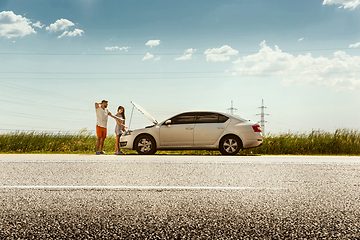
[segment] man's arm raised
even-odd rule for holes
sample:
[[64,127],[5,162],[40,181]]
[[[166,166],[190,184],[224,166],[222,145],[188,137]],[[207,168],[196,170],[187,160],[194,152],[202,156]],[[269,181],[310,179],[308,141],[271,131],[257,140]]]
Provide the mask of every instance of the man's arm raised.
[[101,103],[100,102],[96,102],[95,105],[95,109],[98,109],[99,108]]

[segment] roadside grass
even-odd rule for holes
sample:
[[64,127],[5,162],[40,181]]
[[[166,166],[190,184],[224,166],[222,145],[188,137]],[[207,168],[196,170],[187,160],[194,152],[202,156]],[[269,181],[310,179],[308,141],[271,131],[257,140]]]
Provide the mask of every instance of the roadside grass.
[[[338,129],[333,133],[320,130],[313,131],[309,133],[294,133],[270,134],[265,138],[262,146],[257,148],[241,150],[239,155],[340,155],[347,155],[360,156],[360,133],[358,130],[344,129]],[[61,132],[57,133],[41,132],[24,132],[18,131],[0,135],[0,153],[64,153],[95,154],[96,137],[85,129],[75,133],[67,133]],[[220,151],[193,150],[188,151],[158,151],[157,154],[162,155],[220,155]],[[104,149],[108,154],[113,154],[116,140],[114,136],[110,136],[105,140]],[[121,150],[126,154],[137,154],[132,150],[125,150]]]
[[285,133],[277,135],[270,134],[265,139],[263,146],[257,148],[245,150],[242,152],[249,153],[267,155],[352,155],[356,156],[360,155],[360,131],[348,129],[338,129],[333,132],[328,132],[321,130],[314,130],[308,134],[302,133]]

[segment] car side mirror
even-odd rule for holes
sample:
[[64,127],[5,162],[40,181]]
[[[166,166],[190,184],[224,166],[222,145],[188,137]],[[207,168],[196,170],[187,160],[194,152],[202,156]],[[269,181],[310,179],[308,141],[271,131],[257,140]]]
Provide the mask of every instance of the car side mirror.
[[168,121],[165,121],[166,126],[167,125],[171,124],[171,120],[166,120]]

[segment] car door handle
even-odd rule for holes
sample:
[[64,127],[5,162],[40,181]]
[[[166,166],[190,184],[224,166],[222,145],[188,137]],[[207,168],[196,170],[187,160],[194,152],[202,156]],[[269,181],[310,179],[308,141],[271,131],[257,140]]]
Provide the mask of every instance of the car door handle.
[[219,129],[224,129],[224,127],[216,127]]
[[185,129],[187,130],[193,130],[193,128],[189,128],[191,127],[187,128]]

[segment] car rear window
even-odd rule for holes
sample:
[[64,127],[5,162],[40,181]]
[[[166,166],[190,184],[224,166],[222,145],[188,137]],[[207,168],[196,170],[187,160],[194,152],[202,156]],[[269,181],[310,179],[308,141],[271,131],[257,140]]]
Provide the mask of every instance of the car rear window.
[[227,120],[230,118],[223,115],[219,114],[219,123],[223,123],[227,121]]

